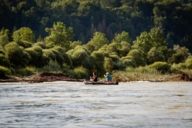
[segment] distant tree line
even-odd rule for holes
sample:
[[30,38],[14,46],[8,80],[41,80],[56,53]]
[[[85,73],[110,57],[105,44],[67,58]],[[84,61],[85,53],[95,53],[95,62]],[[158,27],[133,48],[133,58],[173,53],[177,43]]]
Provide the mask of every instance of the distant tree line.
[[47,36],[44,28],[48,27],[50,28],[54,22],[58,21],[62,22],[68,26],[74,28],[73,37],[75,40],[79,40],[85,43],[88,41],[95,32],[100,32],[105,33],[107,38],[110,40],[112,40],[116,33],[121,33],[119,32],[125,31],[129,33],[130,39],[132,41],[136,39],[141,33],[145,31],[149,31],[155,27],[160,29],[163,33],[165,39],[168,43],[168,46],[173,48],[173,44],[178,44],[187,48],[192,51],[192,42],[191,44],[192,36],[192,4],[191,0],[0,0],[0,28],[8,28],[12,32],[24,26],[31,28],[35,37],[39,38]]
[[99,75],[103,75],[107,71],[111,72],[117,70],[123,71],[129,68],[145,67],[152,68],[162,73],[168,73],[182,69],[192,70],[192,58],[191,53],[187,47],[176,45],[170,49],[161,28],[157,27],[152,28],[148,31],[143,32],[132,41],[129,32],[123,31],[115,34],[113,38],[109,39],[105,33],[99,32],[94,32],[91,38],[86,43],[74,39],[74,28],[67,26],[62,22],[55,22],[51,27],[44,29],[48,34],[44,37],[35,38],[35,33],[30,27],[22,27],[12,32],[4,28],[0,30],[0,77],[4,77],[7,75],[30,75],[37,72],[56,72],[63,73],[70,77],[79,78],[87,78],[91,72],[95,71]]

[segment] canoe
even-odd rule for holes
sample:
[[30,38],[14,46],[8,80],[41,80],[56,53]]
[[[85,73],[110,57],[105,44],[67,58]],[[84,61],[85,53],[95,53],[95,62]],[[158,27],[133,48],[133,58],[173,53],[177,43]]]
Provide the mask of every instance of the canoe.
[[114,81],[108,81],[110,82],[104,81],[100,81],[96,82],[92,81],[84,81],[84,84],[87,85],[118,85],[118,82]]

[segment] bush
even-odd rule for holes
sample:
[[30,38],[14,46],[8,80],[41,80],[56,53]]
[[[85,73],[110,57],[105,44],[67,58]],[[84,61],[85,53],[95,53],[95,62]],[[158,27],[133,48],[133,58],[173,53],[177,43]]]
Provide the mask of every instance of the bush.
[[74,65],[74,66],[78,66],[82,65],[86,67],[89,67],[90,66],[89,62],[90,64],[89,57],[90,57],[88,52],[84,47],[80,46],[76,46],[75,48],[68,51],[67,54],[67,56],[68,54],[70,58],[71,56],[72,61]]
[[103,65],[106,72],[111,72],[113,68],[113,62],[111,58],[107,58],[107,56],[104,61],[104,65]]
[[162,73],[166,73],[170,72],[170,70],[171,66],[166,62],[162,62],[158,61],[160,62],[154,62],[153,64],[149,65],[149,69],[150,68],[154,69]]
[[135,67],[136,64],[135,63],[132,58],[133,57],[125,56],[127,57],[122,57],[120,60],[124,66],[125,67]]
[[24,68],[21,68],[16,70],[16,74],[18,75],[25,76],[29,76],[35,74],[36,70],[37,72],[36,68],[32,67],[28,67]]
[[5,66],[10,66],[9,61],[5,56],[4,54],[0,53],[0,65]]
[[45,49],[43,51],[44,55],[48,58],[50,59],[48,60],[56,60],[61,66],[62,64],[64,61],[65,54],[64,56],[63,54],[65,53],[65,49],[60,46],[54,46],[53,48]]
[[13,40],[17,42],[21,41],[25,41],[23,42],[24,44],[26,40],[27,44],[29,42],[33,42],[34,40],[34,33],[33,32],[30,28],[26,27],[21,27],[21,28],[15,31],[14,30],[13,36]]
[[8,43],[10,44],[5,45],[5,52],[11,64],[12,64],[17,67],[22,67],[26,65],[27,65],[30,60],[31,59],[29,54],[26,52],[18,45],[14,42],[12,43]]
[[0,67],[0,78],[2,78],[6,76],[11,74],[11,72],[7,67],[1,66]]
[[57,73],[62,73],[62,69],[60,65],[59,65],[57,61],[51,60],[50,60],[48,64],[41,69],[42,72],[46,72]]
[[187,58],[185,62],[186,66],[188,69],[192,69],[192,56],[191,56]]
[[31,55],[31,59],[29,63],[29,64],[39,67],[40,64],[41,66],[42,54],[43,54],[42,49],[40,46],[35,46],[25,49],[26,52],[29,53],[30,57]]
[[147,64],[146,63],[146,59],[144,55],[141,50],[136,49],[132,49],[132,51],[131,49],[127,56],[129,58],[131,58],[136,67],[139,66]]
[[81,66],[82,67],[78,67],[73,70],[74,72],[75,77],[74,75],[74,77],[79,79],[88,78],[88,74],[89,74],[87,69]]
[[186,64],[184,63],[181,63],[177,64],[172,64],[171,69],[172,72],[176,72],[182,70],[182,69],[186,69]]

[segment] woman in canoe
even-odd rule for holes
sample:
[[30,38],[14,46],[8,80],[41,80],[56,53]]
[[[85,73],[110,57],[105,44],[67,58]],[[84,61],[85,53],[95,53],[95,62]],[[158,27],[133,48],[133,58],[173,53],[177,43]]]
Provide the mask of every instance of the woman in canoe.
[[97,82],[98,80],[97,76],[95,72],[94,71],[91,77],[90,75],[90,81],[92,81]]

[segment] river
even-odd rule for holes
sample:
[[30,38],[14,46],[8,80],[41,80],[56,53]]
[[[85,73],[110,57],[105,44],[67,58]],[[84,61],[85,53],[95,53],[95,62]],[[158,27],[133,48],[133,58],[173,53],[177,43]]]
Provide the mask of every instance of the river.
[[192,128],[192,83],[190,82],[136,82],[121,83],[115,86],[89,86],[79,82],[46,82],[44,83],[0,83],[0,128]]

